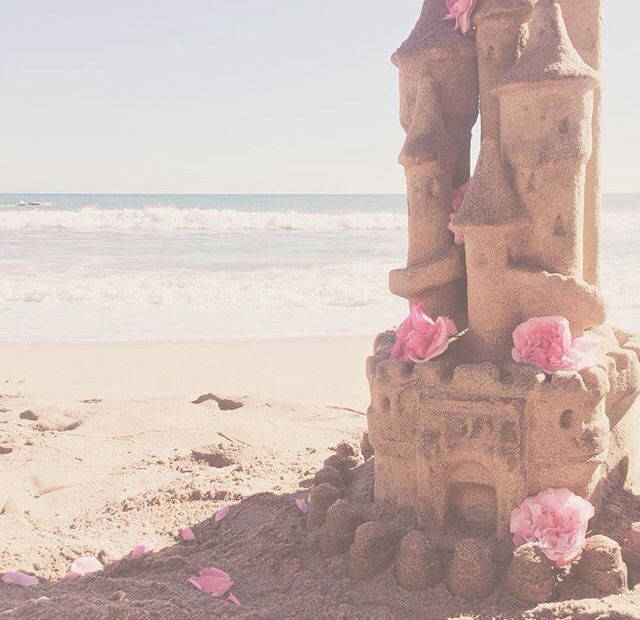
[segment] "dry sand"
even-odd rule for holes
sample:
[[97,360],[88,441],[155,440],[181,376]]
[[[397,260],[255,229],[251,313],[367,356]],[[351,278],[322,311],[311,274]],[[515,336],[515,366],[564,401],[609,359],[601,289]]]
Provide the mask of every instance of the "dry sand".
[[[293,497],[305,497],[314,473],[340,440],[362,435],[368,396],[363,365],[371,344],[370,338],[317,339],[228,343],[11,345],[3,347],[4,366],[0,402],[0,572],[18,569],[38,575],[42,585],[30,589],[0,584],[0,618],[338,618],[349,619],[442,618],[640,618],[639,593],[596,601],[556,603],[529,610],[500,593],[473,604],[451,596],[444,585],[421,593],[406,593],[395,584],[392,569],[368,584],[348,579],[344,554],[325,559],[305,529],[304,518],[294,507]],[[235,581],[233,591],[243,604],[240,608],[197,591],[186,579],[203,566],[216,566],[229,572]],[[72,560],[81,555],[97,555],[106,566],[104,573],[75,582],[59,582]],[[154,544],[157,552],[136,560],[122,558],[141,539]],[[371,462],[357,471],[359,493],[371,491]],[[177,531],[191,524],[198,540],[189,544],[178,539]],[[218,524],[211,518],[217,508],[231,504],[230,515]],[[191,402],[208,393],[215,395],[197,404]]]

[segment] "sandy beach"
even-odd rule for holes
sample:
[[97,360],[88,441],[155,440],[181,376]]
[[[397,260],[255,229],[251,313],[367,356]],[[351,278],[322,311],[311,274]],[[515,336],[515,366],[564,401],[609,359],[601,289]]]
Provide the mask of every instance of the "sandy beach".
[[[637,593],[595,601],[565,602],[527,609],[500,594],[470,605],[450,594],[445,585],[418,594],[397,587],[392,568],[371,582],[355,582],[346,576],[346,554],[327,556],[321,553],[293,499],[306,497],[315,473],[340,440],[359,441],[365,427],[368,392],[362,364],[370,348],[369,338],[350,337],[236,342],[6,345],[3,350],[5,360],[0,420],[0,572],[19,569],[40,577],[40,586],[23,589],[0,583],[0,616],[15,618],[352,618],[493,617],[498,609],[508,617],[565,618],[596,618],[607,610],[620,618],[638,618]],[[231,573],[240,607],[197,591],[187,580],[203,566],[216,566]],[[106,567],[102,573],[71,582],[61,581],[73,559],[95,555]],[[349,493],[371,498],[371,463],[359,461]],[[152,543],[155,551],[136,560],[126,557],[136,542]],[[178,531],[190,525],[197,540],[184,543]],[[217,510],[230,505],[230,514],[217,524],[213,517]]]
[[[5,357],[13,361],[3,376],[0,422],[0,572],[21,568],[53,583],[42,587],[50,597],[73,559],[79,555],[96,555],[108,563],[124,556],[140,539],[153,543],[157,549],[175,544],[179,528],[208,520],[217,509],[259,492],[290,493],[313,474],[341,438],[361,435],[368,392],[362,364],[370,344],[366,338],[322,339],[213,343],[61,344],[3,346]],[[8,611],[34,595],[0,583],[0,611]],[[230,401],[206,400],[199,405],[191,402],[208,393]]]

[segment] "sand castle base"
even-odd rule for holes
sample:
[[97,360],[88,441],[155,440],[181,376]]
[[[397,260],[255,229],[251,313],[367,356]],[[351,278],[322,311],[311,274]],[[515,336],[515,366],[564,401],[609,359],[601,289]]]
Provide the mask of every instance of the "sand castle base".
[[[366,367],[373,399],[368,413],[369,434],[361,449],[365,457],[373,453],[372,496],[359,503],[360,492],[353,488],[352,463],[345,449],[329,459],[316,475],[307,524],[318,533],[320,546],[325,554],[347,553],[351,578],[371,580],[392,564],[399,584],[407,590],[421,590],[444,582],[452,593],[468,599],[482,599],[503,586],[517,599],[530,604],[570,598],[598,597],[625,592],[629,584],[637,582],[640,565],[640,524],[632,522],[639,506],[640,462],[634,440],[640,428],[640,338],[604,327],[589,332],[600,341],[600,364],[578,371],[560,371],[548,376],[531,366],[512,363],[462,363],[466,354],[463,334],[441,357],[426,364],[405,363],[389,358],[395,335],[392,331],[379,335]],[[568,573],[560,571],[532,544],[513,549],[509,529],[511,513],[525,498],[549,488],[567,488],[591,501],[596,509],[593,531],[577,564]]]
[[548,376],[533,367],[512,362],[469,364],[460,362],[461,347],[452,346],[442,358],[418,366],[389,359],[394,333],[381,334],[376,341],[374,356],[368,359],[367,370],[373,400],[368,413],[370,440],[376,452],[375,473],[375,498],[415,509],[422,524],[443,526],[455,520],[493,532],[499,540],[509,539],[509,515],[525,498],[548,488],[567,488],[590,501],[598,508],[608,484],[635,489],[640,478],[640,463],[634,441],[640,427],[640,366],[638,359],[640,340],[604,327],[595,334],[602,342],[602,364],[579,371],[560,371]]

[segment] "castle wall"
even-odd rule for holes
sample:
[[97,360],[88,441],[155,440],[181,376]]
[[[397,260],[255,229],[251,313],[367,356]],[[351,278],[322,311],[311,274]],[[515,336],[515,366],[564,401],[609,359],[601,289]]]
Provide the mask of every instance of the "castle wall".
[[574,371],[558,371],[545,384],[544,389],[528,400],[525,413],[527,429],[526,465],[527,471],[527,495],[533,495],[546,488],[568,488],[578,495],[589,498],[593,495],[605,472],[603,465],[608,455],[610,436],[610,427],[605,408],[605,399],[607,388],[607,373],[600,368],[584,371],[590,375],[586,383],[582,375]]
[[[471,401],[445,393],[432,398],[426,390],[418,402],[418,423],[417,480],[418,514],[426,520],[431,519],[444,526],[448,518],[456,518],[498,531],[500,536],[506,536],[505,526],[513,506],[523,496],[525,483],[522,465],[523,440],[519,400],[488,399]],[[431,386],[431,391],[436,390],[441,386]]]
[[372,398],[367,416],[370,439],[380,457],[375,459],[375,495],[377,499],[394,501],[403,506],[413,506],[416,495],[416,443],[415,439],[417,411],[416,413],[415,395],[408,383],[408,377],[403,372],[403,365],[395,362],[369,358],[368,369]]

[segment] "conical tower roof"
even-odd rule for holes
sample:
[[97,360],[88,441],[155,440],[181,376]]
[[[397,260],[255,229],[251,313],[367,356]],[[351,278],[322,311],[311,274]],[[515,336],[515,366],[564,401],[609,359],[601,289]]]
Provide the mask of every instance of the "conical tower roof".
[[538,0],[533,12],[530,24],[530,36],[520,58],[506,74],[501,84],[496,90],[515,84],[533,84],[568,79],[582,79],[594,82],[599,81],[599,74],[584,62],[570,40],[558,0]]
[[472,14],[472,21],[474,25],[486,19],[506,15],[513,15],[524,20],[530,15],[536,3],[536,0],[482,0],[475,9]]
[[422,9],[419,19],[409,36],[392,56],[392,62],[398,66],[404,58],[415,55],[430,49],[446,49],[455,48],[459,50],[467,50],[473,54],[475,46],[473,37],[465,36],[455,30],[454,23],[450,20],[444,20],[448,12],[445,0],[425,0]]
[[410,128],[399,158],[399,163],[404,166],[411,166],[429,162],[442,161],[455,157],[455,148],[445,122],[441,104],[437,96],[434,81],[430,78],[426,78],[419,88],[414,113],[414,119]]
[[507,180],[498,147],[494,140],[487,138],[482,143],[477,166],[463,202],[455,216],[452,223],[454,227],[460,228],[485,226],[494,227],[512,225],[524,219],[525,213],[520,206],[518,198]]

